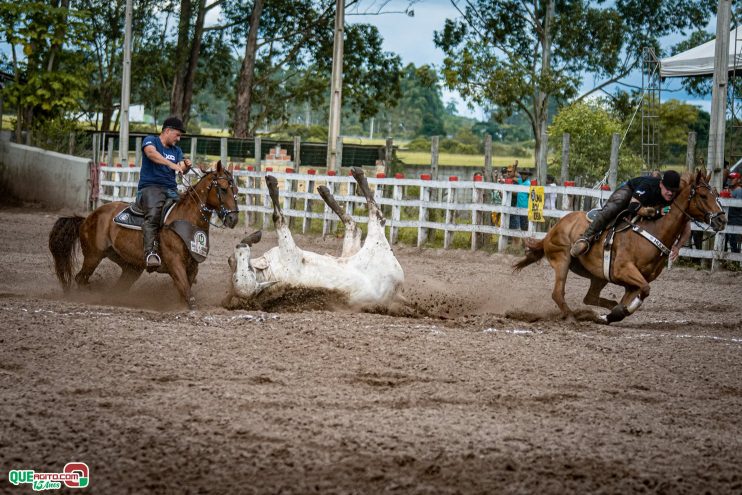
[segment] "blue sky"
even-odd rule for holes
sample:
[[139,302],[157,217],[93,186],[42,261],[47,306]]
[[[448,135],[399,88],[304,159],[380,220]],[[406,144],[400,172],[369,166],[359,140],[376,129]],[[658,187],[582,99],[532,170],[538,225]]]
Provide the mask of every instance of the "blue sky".
[[[360,22],[374,24],[379,30],[384,39],[384,49],[399,54],[404,64],[411,63],[416,65],[431,64],[441,68],[444,54],[433,45],[433,32],[442,28],[446,19],[458,17],[459,13],[452,5],[450,0],[425,0],[412,6],[415,12],[414,18],[403,14],[390,14],[375,16],[354,16],[352,10],[346,11],[347,23]],[[690,97],[680,89],[679,79],[666,79],[662,87],[662,100],[677,99],[698,105],[708,111],[710,107],[710,94],[707,100],[700,101]],[[466,104],[458,94],[444,89],[444,101],[455,100],[460,114],[481,119],[485,118],[481,109],[468,109]],[[408,4],[406,0],[391,0],[385,7],[385,11],[403,11]],[[641,73],[637,71],[626,78],[624,82],[637,87],[641,87]],[[685,38],[681,32],[662,40],[664,46],[670,47]],[[366,0],[361,3],[363,9],[380,5],[382,0]],[[592,78],[586,78],[584,86],[586,90],[592,87]],[[715,32],[715,19],[707,27],[707,31]]]

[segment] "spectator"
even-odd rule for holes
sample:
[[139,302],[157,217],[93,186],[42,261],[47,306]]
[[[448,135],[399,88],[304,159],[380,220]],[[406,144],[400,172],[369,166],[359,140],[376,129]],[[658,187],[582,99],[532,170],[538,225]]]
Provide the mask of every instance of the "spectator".
[[[739,172],[729,173],[730,187],[733,199],[738,199],[742,200],[742,178]],[[728,221],[728,225],[737,226],[742,226],[742,207],[730,207],[729,210]],[[736,253],[740,253],[740,240],[742,236],[739,234],[727,234],[726,237],[732,252]]]

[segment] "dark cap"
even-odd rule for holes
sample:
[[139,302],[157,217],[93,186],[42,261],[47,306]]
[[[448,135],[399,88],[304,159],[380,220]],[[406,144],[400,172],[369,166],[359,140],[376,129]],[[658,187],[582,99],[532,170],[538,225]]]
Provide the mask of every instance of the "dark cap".
[[172,116],[165,119],[162,129],[171,128],[178,130],[182,132],[186,132],[185,128],[181,119],[175,116]]
[[680,184],[681,180],[680,176],[677,171],[671,170],[667,170],[664,174],[662,178],[662,184],[668,189],[676,193],[680,188]]

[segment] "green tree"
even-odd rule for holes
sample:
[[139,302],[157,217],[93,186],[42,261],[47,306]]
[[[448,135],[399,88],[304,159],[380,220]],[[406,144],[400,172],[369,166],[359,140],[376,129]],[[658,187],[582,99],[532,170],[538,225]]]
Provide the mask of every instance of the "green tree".
[[434,41],[445,53],[443,72],[448,87],[457,90],[467,99],[492,110],[500,121],[518,109],[529,117],[537,151],[542,147],[541,136],[547,126],[549,101],[565,102],[576,98],[584,76],[590,75],[600,82],[581,97],[601,89],[623,77],[637,67],[644,47],[658,47],[658,39],[667,34],[702,24],[713,10],[712,2],[701,0],[619,0],[612,2],[573,0],[568,1],[542,0],[527,2],[516,0],[469,0],[459,19],[447,20],[442,30],[435,33]]
[[80,59],[74,45],[66,48],[66,40],[84,41],[90,34],[86,21],[85,13],[70,7],[69,0],[53,0],[51,5],[47,2],[0,2],[0,18],[3,36],[10,48],[10,61],[14,77],[13,82],[3,89],[3,95],[17,111],[16,128],[16,137],[19,141],[22,129],[31,130],[51,121],[65,118],[65,112],[79,110],[79,101],[82,97],[86,81],[85,72],[81,70],[66,70],[76,61]]
[[[600,105],[580,102],[561,108],[549,128],[549,144],[554,151],[549,173],[559,177],[561,169],[562,137],[563,133],[570,133],[569,177],[584,177],[589,183],[602,179],[608,170],[612,137],[613,133],[622,133],[622,123]],[[641,158],[623,146],[619,154],[618,180],[622,181],[631,178],[640,172],[642,164]]]

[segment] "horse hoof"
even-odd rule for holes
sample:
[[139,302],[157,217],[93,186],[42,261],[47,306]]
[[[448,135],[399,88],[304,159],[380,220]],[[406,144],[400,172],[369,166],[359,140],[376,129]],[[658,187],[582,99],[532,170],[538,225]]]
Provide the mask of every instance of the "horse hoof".
[[611,322],[608,321],[607,315],[601,315],[597,317],[597,321],[598,323],[607,325]]

